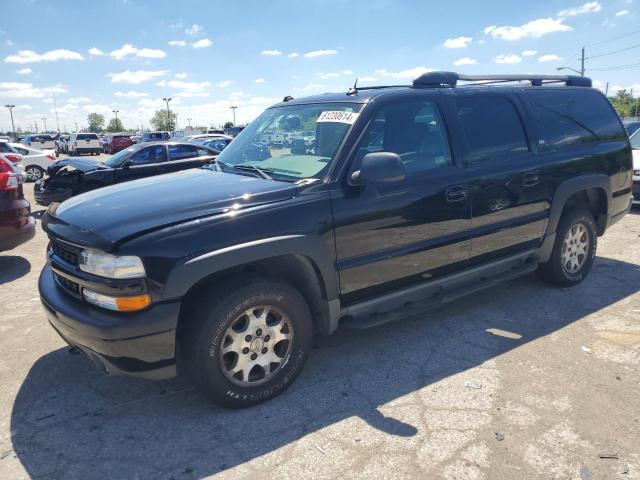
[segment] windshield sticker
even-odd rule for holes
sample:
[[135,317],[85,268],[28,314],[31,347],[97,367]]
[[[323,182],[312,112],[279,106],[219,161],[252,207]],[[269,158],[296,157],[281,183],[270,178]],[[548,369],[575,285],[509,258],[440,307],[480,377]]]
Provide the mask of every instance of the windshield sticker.
[[324,122],[333,122],[351,124],[355,122],[358,117],[358,113],[342,111],[323,111],[317,119],[317,123]]

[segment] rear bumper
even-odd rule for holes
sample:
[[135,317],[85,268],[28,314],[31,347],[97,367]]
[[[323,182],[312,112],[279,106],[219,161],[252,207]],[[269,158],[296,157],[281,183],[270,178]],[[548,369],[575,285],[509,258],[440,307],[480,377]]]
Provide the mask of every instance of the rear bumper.
[[40,276],[39,285],[41,300],[50,323],[55,330],[69,345],[77,347],[91,359],[103,372],[113,375],[123,374],[150,379],[163,379],[175,376],[175,336],[180,307],[179,302],[157,304],[141,312],[130,314],[113,312],[91,305],[68,294],[57,283],[49,266],[45,266]]
[[26,242],[35,236],[36,228],[36,221],[32,216],[27,216],[26,223],[22,223],[19,227],[11,223],[0,223],[0,251],[10,250]]

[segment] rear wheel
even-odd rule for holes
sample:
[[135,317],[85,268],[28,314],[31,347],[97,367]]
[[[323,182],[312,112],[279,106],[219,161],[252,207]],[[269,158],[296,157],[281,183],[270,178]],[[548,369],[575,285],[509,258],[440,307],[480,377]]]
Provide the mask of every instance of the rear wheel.
[[44,169],[36,165],[30,165],[25,168],[25,174],[27,181],[31,181],[34,182],[43,178],[45,173]]
[[178,368],[180,374],[188,376],[202,394],[215,403],[232,408],[243,408],[263,402],[282,393],[293,381],[301,371],[312,345],[312,321],[308,306],[300,293],[289,285],[276,280],[246,277],[223,288],[213,288],[214,293],[198,299],[198,305],[189,312],[188,322],[178,339]]
[[594,219],[590,212],[581,209],[570,212],[561,219],[556,234],[556,238],[552,253],[548,262],[540,265],[539,270],[540,275],[545,281],[561,286],[572,286],[582,281],[589,273],[594,262],[597,246],[597,231]]

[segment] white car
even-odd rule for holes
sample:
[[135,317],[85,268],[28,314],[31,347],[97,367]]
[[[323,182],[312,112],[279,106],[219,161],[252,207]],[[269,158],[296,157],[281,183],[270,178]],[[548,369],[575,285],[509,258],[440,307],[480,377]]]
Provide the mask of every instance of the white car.
[[21,143],[24,145],[40,149],[42,150],[47,149],[56,149],[56,141],[54,136],[49,134],[35,134],[33,135],[29,135],[24,138]]
[[0,140],[0,158],[10,163],[17,169],[18,173],[24,174],[24,167],[22,161],[23,158],[21,154],[7,142]]
[[633,149],[632,153],[633,155],[633,182],[632,186],[633,202],[634,205],[640,205],[640,130],[638,130],[630,137],[630,142]]
[[69,155],[73,156],[76,155],[80,155],[83,153],[88,153],[98,155],[102,152],[102,145],[100,139],[96,133],[72,133],[68,142],[68,147]]
[[22,165],[24,169],[24,175],[27,181],[36,181],[43,178],[48,167],[52,162],[56,161],[55,150],[42,150],[16,143],[8,144],[23,156]]

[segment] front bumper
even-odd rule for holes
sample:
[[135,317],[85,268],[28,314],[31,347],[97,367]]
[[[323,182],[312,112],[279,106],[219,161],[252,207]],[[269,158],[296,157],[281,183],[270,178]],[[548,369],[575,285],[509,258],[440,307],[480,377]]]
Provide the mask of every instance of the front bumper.
[[150,379],[163,379],[175,376],[175,336],[180,307],[180,302],[173,302],[156,304],[143,311],[129,314],[113,312],[91,305],[66,293],[57,283],[51,269],[47,264],[41,273],[39,280],[40,296],[50,324],[69,345],[77,347],[84,353],[105,373],[114,375],[123,374]]
[[640,180],[635,180],[635,177],[632,186],[632,203],[635,205],[640,205]]
[[37,181],[34,187],[34,194],[36,202],[37,203],[43,206],[47,206],[54,202],[61,202],[73,196],[72,188],[68,187],[55,187],[51,188],[47,185]]

